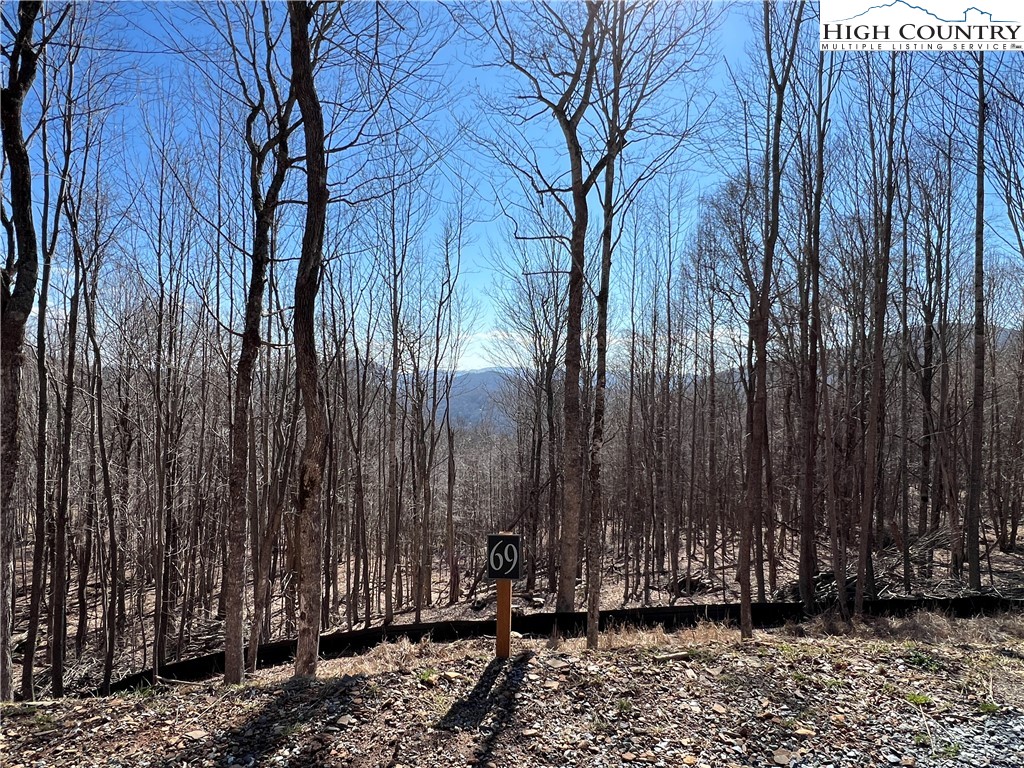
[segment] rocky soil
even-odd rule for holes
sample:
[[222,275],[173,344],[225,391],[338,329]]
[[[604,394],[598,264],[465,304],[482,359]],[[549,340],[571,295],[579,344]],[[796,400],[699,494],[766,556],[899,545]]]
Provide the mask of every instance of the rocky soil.
[[601,651],[587,652],[580,641],[513,640],[514,657],[506,662],[493,660],[493,641],[478,640],[447,644],[390,643],[360,657],[323,662],[318,681],[290,682],[288,667],[263,670],[243,686],[184,684],[114,698],[52,701],[3,706],[0,762],[5,768],[95,766],[606,766],[986,766],[1012,768],[1024,767],[1024,617],[1014,615],[954,622],[930,613],[903,620],[878,620],[848,628],[827,620],[756,634],[752,642],[741,642],[735,630],[709,625],[676,633],[627,631],[603,635]]

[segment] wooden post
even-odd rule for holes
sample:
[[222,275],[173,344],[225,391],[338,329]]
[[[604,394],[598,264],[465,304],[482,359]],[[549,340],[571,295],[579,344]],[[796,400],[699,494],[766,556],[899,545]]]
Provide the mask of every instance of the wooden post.
[[486,557],[488,577],[497,581],[496,643],[496,659],[510,659],[512,585],[514,581],[521,577],[522,569],[522,544],[520,535],[505,533],[488,535]]
[[512,580],[508,579],[498,579],[497,584],[497,619],[496,642],[496,658],[503,659],[508,659],[510,655],[511,612]]

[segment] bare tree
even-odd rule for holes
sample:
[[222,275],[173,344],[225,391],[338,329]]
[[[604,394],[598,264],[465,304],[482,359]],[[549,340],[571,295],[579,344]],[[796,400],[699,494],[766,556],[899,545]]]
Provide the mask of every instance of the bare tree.
[[754,290],[749,325],[753,347],[751,407],[747,476],[747,495],[740,535],[739,569],[741,598],[741,631],[744,638],[752,637],[750,577],[750,556],[755,523],[759,528],[764,516],[764,485],[766,461],[767,413],[767,344],[771,296],[770,291],[780,227],[783,161],[782,134],[786,96],[795,60],[795,54],[805,7],[804,1],[786,6],[784,14],[772,3],[767,0],[763,3],[763,38],[768,77],[770,115],[766,143],[769,156],[764,164],[764,191],[765,195],[763,259]]
[[8,252],[0,278],[0,700],[8,700],[13,696],[10,640],[12,623],[11,598],[13,587],[13,520],[7,518],[12,512],[11,495],[20,461],[20,437],[21,374],[26,323],[33,305],[38,273],[38,244],[34,221],[31,166],[22,124],[23,106],[36,75],[38,60],[47,41],[60,26],[68,7],[38,42],[33,42],[35,25],[44,5],[36,0],[24,0],[18,4],[16,23],[3,14],[4,27],[13,33],[13,39],[5,51],[8,61],[8,76],[0,92],[0,127],[4,152],[10,177],[11,212],[4,224],[8,232]]
[[[872,279],[870,350],[871,374],[865,443],[864,474],[861,499],[860,534],[857,583],[855,597],[855,611],[862,614],[866,592],[873,591],[873,574],[871,561],[873,514],[880,501],[878,495],[881,435],[883,420],[884,378],[885,364],[884,353],[885,321],[888,299],[890,262],[893,238],[894,204],[898,183],[896,153],[900,145],[898,130],[906,125],[905,105],[908,95],[897,75],[897,57],[891,53],[884,79],[876,76],[870,61],[865,58],[866,104],[869,132],[868,139],[871,162],[870,176],[873,191],[871,214],[872,232],[870,237],[874,267]],[[876,136],[876,125],[884,132]]]
[[301,253],[295,284],[294,315],[294,335],[297,388],[302,398],[305,421],[305,439],[299,469],[296,504],[299,517],[299,620],[295,670],[296,676],[315,676],[318,658],[321,604],[320,505],[322,474],[326,451],[325,419],[317,366],[315,310],[322,274],[324,233],[328,193],[323,113],[315,85],[309,27],[315,17],[322,32],[330,17],[315,14],[315,9],[302,0],[288,4],[291,47],[292,87],[302,115],[305,144],[307,201]]
[[[565,241],[570,255],[565,353],[563,484],[564,508],[562,517],[559,579],[556,608],[560,612],[574,609],[583,495],[583,432],[580,384],[582,353],[582,324],[589,210],[588,197],[609,160],[603,144],[592,151],[586,142],[584,121],[594,104],[597,75],[604,37],[599,32],[600,3],[588,2],[584,8],[543,3],[514,14],[511,8],[494,3],[483,26],[502,61],[522,78],[524,88],[514,96],[516,106],[506,108],[507,116],[520,123],[537,116],[534,110],[538,107],[554,119],[564,139],[568,165],[568,184],[547,178],[532,151],[520,146],[518,158],[511,147],[506,154],[509,164],[521,172],[536,194],[553,199],[566,217],[571,231]],[[523,101],[531,106],[518,106]]]
[[[540,541],[544,539],[547,589],[552,592],[557,590],[558,474],[559,453],[555,379],[561,359],[564,326],[565,274],[559,264],[561,250],[555,240],[548,237],[552,225],[540,218],[535,224],[536,233],[518,239],[510,232],[509,252],[499,265],[501,281],[493,297],[500,319],[500,330],[495,343],[497,358],[512,362],[514,372],[508,376],[507,385],[518,394],[527,389],[531,408],[530,489],[524,490],[527,497],[527,589],[535,588],[537,567],[541,558]],[[513,400],[506,411],[514,418],[522,414],[517,401]],[[542,526],[542,499],[546,508]]]
[[[293,162],[288,149],[289,138],[298,125],[292,118],[295,96],[292,88],[282,89],[276,64],[282,24],[272,13],[271,5],[242,6],[220,3],[215,11],[202,9],[211,27],[219,32],[228,51],[228,62],[223,65],[245,111],[243,137],[248,154],[248,184],[253,226],[248,287],[245,294],[241,340],[235,371],[231,426],[231,467],[229,478],[228,548],[225,571],[225,683],[239,683],[243,675],[243,615],[245,588],[246,523],[249,518],[249,477],[256,467],[250,467],[250,418],[254,372],[262,340],[260,332],[268,269],[271,258],[271,231],[278,217],[285,180]],[[265,574],[254,568],[254,589],[261,590]],[[255,614],[252,625],[258,626],[263,617]]]
[[[833,54],[819,52],[813,55],[805,77],[798,77],[797,81],[811,117],[802,128],[798,146],[800,179],[805,221],[803,249],[803,275],[799,282],[800,354],[802,363],[801,422],[801,444],[803,466],[800,475],[800,539],[799,580],[801,596],[805,609],[811,610],[814,600],[814,587],[816,526],[815,481],[818,475],[817,460],[819,406],[818,397],[818,359],[822,333],[821,290],[821,246],[823,199],[825,195],[827,138],[832,98],[838,84],[839,68]],[[835,543],[832,548],[834,559],[838,548]],[[838,566],[833,561],[833,571],[838,574]]]
[[[599,32],[605,40],[596,85],[604,143],[603,183],[599,188],[602,214],[600,275],[596,295],[596,358],[589,475],[591,497],[588,546],[588,647],[597,648],[597,640],[604,529],[601,471],[607,379],[608,315],[611,264],[621,228],[616,220],[634,201],[638,190],[667,165],[684,140],[694,133],[694,124],[670,108],[664,92],[674,89],[687,90],[682,77],[700,74],[709,35],[718,18],[709,4],[655,5],[616,3],[604,6]],[[646,148],[648,156],[637,171],[623,164],[623,153],[635,134],[649,140],[651,136],[666,135],[674,137],[665,146]],[[652,110],[652,102],[661,99],[662,109]],[[654,119],[651,112],[662,112]],[[625,172],[617,178],[617,169]],[[642,139],[636,149],[643,149]]]
[[985,140],[987,104],[985,58],[983,51],[977,53],[977,115],[976,138],[974,258],[974,371],[971,404],[970,456],[967,506],[965,512],[969,587],[976,590],[981,588],[980,548],[982,544],[981,535],[981,509],[983,458],[983,441],[985,406],[985,279],[984,256],[985,206]]
[[[991,165],[994,179],[1010,225],[1008,240],[1020,263],[1024,265],[1024,107],[1024,75],[1020,67],[1007,67],[1005,59],[1002,63],[1006,68],[989,94],[988,105],[991,109]],[[1009,455],[1004,457],[1007,478],[1005,506],[1009,508],[1007,514],[1001,514],[998,529],[999,546],[1006,552],[1015,549],[1018,528],[1024,506],[1024,452],[1024,340],[1022,340],[1017,364],[1016,401],[1007,445]]]
[[[54,61],[55,57],[43,56],[42,89],[45,98],[55,99],[59,92],[61,107],[58,119],[46,114],[41,116],[40,133],[43,166],[42,239],[43,246],[42,279],[37,306],[37,327],[36,342],[38,397],[36,457],[35,537],[33,548],[33,564],[28,627],[24,650],[21,686],[22,697],[30,701],[34,696],[34,669],[43,591],[43,567],[47,510],[47,437],[49,402],[49,369],[47,363],[47,310],[52,261],[57,248],[60,225],[69,180],[72,155],[72,126],[75,72],[75,64],[80,52],[80,46],[70,45],[66,47],[66,61],[59,64]],[[60,153],[51,156],[49,134],[52,121],[60,128]],[[52,190],[52,175],[49,171],[51,162],[59,165],[57,190]]]

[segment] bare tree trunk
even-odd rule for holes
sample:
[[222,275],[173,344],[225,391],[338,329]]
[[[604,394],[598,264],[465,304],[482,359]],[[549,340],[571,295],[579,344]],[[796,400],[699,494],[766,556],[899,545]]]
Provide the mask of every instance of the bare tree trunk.
[[980,533],[980,506],[982,483],[985,365],[984,222],[985,167],[984,147],[986,110],[984,51],[978,53],[977,66],[977,94],[976,175],[974,281],[974,377],[971,404],[971,452],[965,522],[969,586],[976,590],[981,589],[981,577],[979,549],[982,544]]
[[[87,485],[85,504],[85,516],[81,524],[82,541],[77,554],[77,585],[78,619],[75,634],[75,657],[80,660],[87,640],[89,618],[88,611],[88,583],[92,565],[93,541],[97,517],[97,499],[98,487],[97,468],[95,380],[89,382],[89,419]],[[84,351],[83,367],[89,368],[95,367],[89,359],[90,348],[86,347]]]
[[752,380],[753,389],[748,456],[747,495],[741,525],[739,564],[741,596],[740,624],[742,637],[752,638],[750,571],[750,552],[755,525],[763,526],[764,507],[763,498],[767,429],[767,342],[770,307],[770,290],[774,266],[775,250],[779,236],[782,187],[782,156],[781,137],[784,118],[784,99],[792,70],[805,3],[801,1],[791,13],[791,37],[782,53],[781,70],[775,60],[772,41],[772,4],[766,0],[763,6],[764,42],[773,99],[773,113],[770,125],[770,161],[766,166],[766,206],[765,237],[762,270],[753,298],[750,322],[750,334],[754,349]]
[[613,159],[605,168],[604,211],[604,224],[602,232],[602,257],[597,301],[596,378],[590,457],[590,517],[587,548],[587,648],[594,649],[598,648],[600,597],[602,580],[604,527],[602,481],[601,477],[606,391],[607,325],[610,273],[613,243],[614,169],[616,164]]
[[324,410],[318,379],[315,324],[315,306],[321,280],[325,223],[328,195],[323,115],[314,80],[309,32],[313,11],[305,2],[288,2],[291,39],[292,86],[302,113],[306,155],[307,191],[306,217],[295,287],[294,314],[294,334],[297,387],[302,396],[306,432],[298,479],[297,510],[299,517],[299,596],[300,604],[295,676],[316,676],[319,641],[321,600],[320,535],[320,499],[326,447]]
[[[816,537],[814,498],[814,481],[817,473],[818,389],[818,352],[821,334],[820,285],[820,257],[821,211],[824,194],[826,135],[829,124],[829,110],[834,83],[833,74],[833,54],[829,54],[829,67],[826,79],[825,54],[819,53],[816,71],[816,96],[814,132],[812,147],[813,171],[808,209],[807,260],[807,301],[801,310],[811,315],[804,321],[807,328],[807,339],[803,349],[806,355],[802,401],[803,411],[803,465],[801,495],[801,524],[799,573],[801,597],[806,610],[811,610],[814,602],[815,541]],[[835,573],[838,585],[841,574]]]
[[544,377],[544,391],[546,422],[548,435],[547,466],[548,470],[547,524],[547,573],[548,591],[554,593],[557,589],[556,556],[556,542],[558,538],[558,527],[557,506],[559,485],[557,467],[557,442],[555,432],[555,404],[553,380],[556,361],[556,344],[553,344],[550,356],[546,362]]
[[98,264],[92,276],[91,284],[85,295],[85,302],[87,331],[94,357],[94,387],[96,403],[96,439],[98,446],[106,515],[108,555],[106,566],[109,575],[110,583],[104,620],[105,638],[103,680],[103,689],[108,691],[112,676],[116,637],[117,594],[119,589],[119,570],[120,556],[117,539],[116,516],[108,450],[105,441],[103,374],[101,351],[96,326],[96,300],[98,273]]
[[277,209],[277,199],[284,180],[287,163],[285,158],[276,158],[274,177],[264,197],[259,188],[265,149],[261,158],[254,150],[251,160],[251,190],[255,227],[251,258],[251,272],[246,298],[240,351],[236,369],[231,430],[231,461],[229,479],[228,543],[225,591],[225,683],[240,683],[243,675],[243,609],[245,590],[244,568],[247,509],[247,487],[249,479],[249,432],[253,375],[261,344],[260,327],[270,254],[270,232]]
[[903,569],[904,590],[907,595],[911,593],[912,568],[910,554],[910,483],[908,458],[910,438],[909,372],[911,357],[909,318],[908,314],[909,294],[908,274],[910,257],[909,250],[909,227],[911,194],[910,185],[910,178],[908,173],[903,219],[900,320],[901,324],[900,405],[901,422],[900,449],[900,466],[901,542]]
[[11,502],[15,478],[20,461],[19,431],[21,395],[21,376],[25,328],[34,300],[38,267],[38,246],[33,218],[32,175],[29,157],[21,123],[24,100],[34,80],[40,50],[34,47],[32,38],[35,22],[42,9],[42,2],[22,1],[18,7],[18,27],[8,49],[10,66],[8,82],[0,91],[0,125],[3,147],[9,169],[11,213],[17,248],[17,258],[11,252],[0,276],[0,700],[7,701],[13,697],[11,647],[13,579],[14,520]]
[[[48,166],[48,120],[44,119],[41,125],[42,151],[44,163],[43,188],[43,270],[37,309],[36,350],[37,358],[38,409],[36,441],[35,529],[28,632],[24,648],[21,687],[22,698],[29,701],[34,698],[34,665],[41,612],[42,595],[45,588],[43,573],[45,552],[47,505],[47,440],[49,405],[49,370],[47,364],[47,340],[46,327],[52,257],[56,249],[59,224],[68,183],[71,154],[71,127],[72,111],[70,107],[74,68],[69,66],[67,75],[66,106],[62,120],[63,160],[56,198],[51,200]],[[42,89],[47,92],[47,71],[44,67]],[[52,224],[47,217],[49,210],[53,211]]]
[[[719,515],[721,510],[720,497],[721,480],[719,476],[718,441],[719,430],[718,423],[716,341],[716,313],[714,284],[707,291],[708,319],[708,397],[707,412],[709,443],[707,463],[708,473],[708,485],[705,496],[706,533],[705,546],[705,568],[710,585],[714,580],[716,539],[718,534]],[[717,266],[712,263],[710,280],[714,280]],[[725,528],[723,520],[723,538]]]
[[[456,548],[454,517],[454,504],[456,481],[456,470],[454,432],[449,417],[446,421],[447,452],[447,486],[446,509],[446,545],[449,574],[449,592],[448,605],[454,605],[460,597],[460,572],[458,556]],[[449,396],[446,394],[446,412],[448,407]]]
[[[582,508],[582,435],[580,393],[581,343],[584,277],[585,240],[588,218],[586,192],[579,190],[573,193],[574,215],[570,250],[571,262],[568,286],[568,309],[566,328],[565,376],[563,409],[564,419],[563,479],[564,506],[561,527],[558,588],[556,600],[556,611],[574,611],[579,531]],[[578,157],[572,161],[577,168],[574,177],[583,173],[578,167]]]
[[[874,194],[882,194],[881,202],[876,198],[874,204],[874,219],[876,228],[874,254],[875,258],[871,318],[871,378],[865,447],[864,477],[861,500],[858,572],[855,596],[855,611],[860,615],[863,611],[865,594],[873,586],[871,556],[873,534],[872,524],[876,501],[880,460],[881,431],[883,427],[885,317],[888,300],[888,280],[891,250],[893,207],[896,187],[895,148],[897,115],[896,111],[897,83],[895,53],[889,56],[887,104],[884,163],[880,170],[883,175],[878,181],[883,187]],[[872,163],[876,162],[876,143],[873,125],[869,131]],[[872,122],[872,104],[869,97],[868,122]]]
[[614,244],[614,222],[616,210],[616,166],[625,130],[621,123],[621,105],[628,5],[612,5],[607,19],[611,68],[609,102],[603,105],[606,121],[604,187],[601,197],[603,220],[601,239],[601,259],[599,285],[597,296],[596,377],[590,457],[590,521],[588,534],[587,627],[587,647],[597,650],[603,561],[604,517],[603,510],[604,504],[601,472],[603,457],[607,378],[607,338],[610,274]]
[[[400,500],[398,446],[398,394],[402,300],[402,292],[400,283],[405,261],[405,244],[399,242],[394,215],[391,216],[389,233],[391,249],[388,264],[388,283],[390,291],[390,350],[387,418],[386,480],[385,495],[386,510],[384,552],[384,592],[385,604],[383,624],[388,625],[394,620],[395,602],[395,581],[399,555],[399,504]],[[391,189],[389,202],[393,206],[397,205],[395,190]]]
[[79,309],[84,278],[84,262],[76,219],[67,203],[66,208],[71,222],[72,244],[74,255],[74,280],[68,315],[68,342],[61,432],[62,440],[59,459],[58,503],[56,507],[54,533],[55,538],[52,589],[53,632],[50,638],[51,650],[51,690],[55,697],[63,696],[63,681],[67,624],[66,606],[67,594],[67,550],[68,542],[67,527],[70,496],[71,454],[77,352]]
[[[847,583],[845,541],[842,536],[837,505],[835,445],[836,439],[833,423],[829,384],[827,355],[823,339],[819,338],[820,350],[821,408],[823,412],[825,443],[825,470],[826,474],[825,497],[829,525],[831,560],[837,584],[838,606],[841,617],[848,620],[850,615],[847,596]],[[820,304],[814,311],[820,315]]]

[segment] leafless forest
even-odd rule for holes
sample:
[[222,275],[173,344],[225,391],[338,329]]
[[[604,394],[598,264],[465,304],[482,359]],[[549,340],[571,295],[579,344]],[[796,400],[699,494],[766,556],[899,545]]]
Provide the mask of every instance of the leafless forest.
[[[992,558],[1020,547],[1024,467],[1024,58],[1018,53],[819,53],[816,4],[772,1],[738,8],[696,0],[685,3],[270,3],[3,3],[2,519],[1,698],[63,695],[205,650],[225,648],[225,680],[241,681],[260,641],[298,636],[296,675],[315,675],[320,630],[424,619],[481,589],[484,535],[508,528],[524,535],[528,569],[517,590],[543,597],[555,611],[687,599],[699,589],[744,606],[742,629],[750,635],[750,601],[768,601],[796,578],[806,606],[833,579],[838,610],[849,616],[876,592],[879,553],[897,559],[899,592],[948,579],[959,589],[992,588]],[[467,349],[484,338],[495,368],[485,408],[457,408]],[[745,49],[729,37],[746,27]]]

